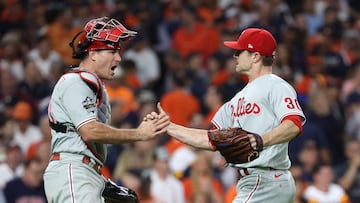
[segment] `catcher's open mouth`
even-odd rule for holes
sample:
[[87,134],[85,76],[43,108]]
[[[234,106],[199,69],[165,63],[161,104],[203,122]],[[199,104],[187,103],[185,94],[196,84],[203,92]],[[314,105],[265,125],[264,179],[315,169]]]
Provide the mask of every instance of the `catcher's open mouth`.
[[118,67],[116,66],[112,66],[111,69],[113,71]]

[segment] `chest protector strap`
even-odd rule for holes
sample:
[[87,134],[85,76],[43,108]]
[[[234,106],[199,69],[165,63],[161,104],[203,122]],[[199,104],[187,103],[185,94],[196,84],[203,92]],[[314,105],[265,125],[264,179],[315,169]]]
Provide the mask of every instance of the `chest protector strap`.
[[79,68],[75,68],[66,73],[78,73],[83,81],[87,84],[90,88],[97,96],[97,107],[100,107],[103,97],[103,88],[102,90],[103,83],[98,77],[98,76],[93,73],[83,69]]

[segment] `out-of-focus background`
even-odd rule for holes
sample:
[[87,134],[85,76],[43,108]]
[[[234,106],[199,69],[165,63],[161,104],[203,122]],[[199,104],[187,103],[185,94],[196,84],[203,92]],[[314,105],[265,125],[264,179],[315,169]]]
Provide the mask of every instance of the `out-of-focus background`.
[[[233,51],[223,45],[224,40],[236,40],[243,29],[249,27],[260,27],[269,30],[275,37],[278,43],[276,61],[272,71],[288,81],[298,92],[298,99],[307,117],[307,122],[301,135],[290,142],[289,153],[292,163],[291,167],[297,186],[296,203],[316,200],[308,188],[337,188],[324,193],[343,200],[338,202],[360,202],[360,5],[360,1],[350,0],[148,0],[83,0],[75,1],[37,0],[0,0],[0,202],[13,202],[30,199],[45,203],[42,181],[42,173],[48,162],[51,136],[47,116],[47,105],[53,88],[57,80],[70,65],[79,63],[72,59],[72,51],[68,44],[89,19],[107,16],[118,20],[131,30],[136,30],[139,34],[126,44],[126,48],[122,50],[122,59],[118,72],[118,79],[105,82],[112,104],[112,125],[121,128],[135,128],[146,113],[156,110],[156,104],[159,100],[174,122],[186,126],[205,129],[209,127],[211,118],[219,107],[246,84],[247,78],[234,72]],[[103,172],[105,176],[136,191],[144,203],[229,203],[234,196],[234,189],[238,176],[235,169],[224,167],[224,161],[218,153],[201,151],[184,145],[164,135],[154,140],[121,145],[109,145],[109,153]]]

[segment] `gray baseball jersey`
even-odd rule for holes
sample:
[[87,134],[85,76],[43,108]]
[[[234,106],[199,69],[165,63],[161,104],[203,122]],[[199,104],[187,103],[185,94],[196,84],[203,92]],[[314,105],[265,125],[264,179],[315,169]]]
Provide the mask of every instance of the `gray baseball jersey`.
[[[269,131],[278,126],[285,117],[289,115],[299,115],[302,119],[303,125],[305,121],[305,117],[297,99],[297,95],[294,89],[285,81],[279,77],[273,74],[270,74],[260,77],[249,83],[229,101],[222,106],[212,119],[212,123],[219,129],[224,129],[232,127],[239,127],[251,132],[261,135]],[[288,155],[288,143],[283,143],[264,148],[258,159],[248,163],[234,165],[240,168],[263,167],[269,167],[277,169],[289,169],[290,165],[290,161]]]
[[[77,130],[86,123],[92,120],[97,120],[104,123],[109,124],[111,111],[109,102],[105,87],[97,77],[91,73],[85,72],[81,72],[79,73],[68,73],[63,75],[59,80],[54,89],[49,106],[48,110],[50,121],[58,123],[63,123],[72,124]],[[77,132],[59,133],[53,130],[52,131],[52,143],[51,154],[64,152],[87,155],[101,163],[105,162],[106,154],[106,145],[92,142],[85,143]],[[85,81],[98,85],[102,92],[102,97],[100,102],[95,92],[87,85]]]
[[74,69],[74,71],[79,71],[65,74],[60,78],[53,91],[52,97],[49,104],[48,112],[50,122],[68,126],[66,133],[52,128],[51,154],[60,154],[60,159],[55,159],[49,163],[44,175],[44,183],[46,195],[49,202],[104,202],[101,193],[104,187],[104,180],[90,164],[84,164],[83,159],[85,155],[91,158],[91,163],[97,162],[101,164],[104,163],[106,156],[106,144],[91,142],[84,142],[82,138],[78,133],[78,129],[86,123],[90,121],[95,120],[108,124],[110,121],[110,107],[108,97],[103,83],[96,75],[83,69]]

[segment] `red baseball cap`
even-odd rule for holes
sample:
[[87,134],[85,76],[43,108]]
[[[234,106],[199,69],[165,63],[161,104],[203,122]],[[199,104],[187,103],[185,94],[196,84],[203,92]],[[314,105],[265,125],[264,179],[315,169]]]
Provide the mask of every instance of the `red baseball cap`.
[[[101,50],[108,49],[112,50],[113,49],[120,49],[120,44],[119,42],[115,43],[110,41],[108,41],[92,40],[86,49],[86,51]],[[82,34],[80,41],[83,44],[86,39],[86,33],[84,34]]]
[[271,33],[264,29],[254,28],[246,28],[240,35],[237,41],[226,41],[225,40],[224,45],[230,48],[237,50],[246,50],[252,52],[258,52],[262,55],[267,56],[274,56],[275,54],[276,49],[277,45],[276,41],[272,35]]

